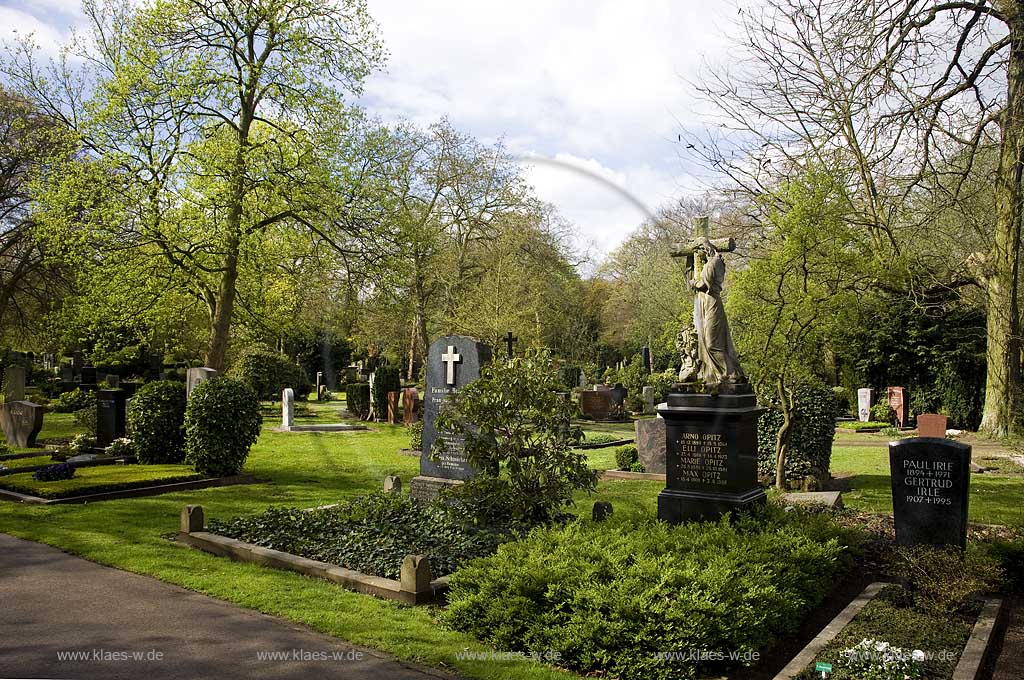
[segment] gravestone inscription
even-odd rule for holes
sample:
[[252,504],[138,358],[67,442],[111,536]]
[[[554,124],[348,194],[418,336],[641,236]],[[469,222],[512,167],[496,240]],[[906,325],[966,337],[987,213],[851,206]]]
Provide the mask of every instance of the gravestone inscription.
[[894,518],[897,544],[906,545],[925,544],[966,546],[970,476],[971,446],[945,439],[918,437],[889,443],[890,467]]
[[43,407],[34,403],[26,401],[14,401],[0,405],[0,424],[8,443],[18,448],[29,448],[35,446],[37,436],[43,425]]
[[97,448],[107,448],[114,440],[124,437],[126,433],[126,402],[127,396],[124,390],[118,389],[111,389],[97,391]]
[[[492,359],[492,352],[490,347],[470,337],[454,335],[437,338],[429,348],[426,366],[426,391],[423,403],[424,422],[419,476],[412,479],[410,487],[412,497],[421,501],[430,501],[443,488],[472,477],[477,472],[466,460],[464,453],[465,437],[460,433],[438,432],[435,424],[443,406],[457,390],[479,378],[481,367]],[[434,453],[435,441],[443,441],[442,451]]]

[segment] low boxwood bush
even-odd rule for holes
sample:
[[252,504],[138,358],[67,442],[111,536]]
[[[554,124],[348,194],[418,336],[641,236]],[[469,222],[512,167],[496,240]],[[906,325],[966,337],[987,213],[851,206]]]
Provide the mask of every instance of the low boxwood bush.
[[444,623],[503,650],[525,653],[551,651],[560,654],[560,665],[580,673],[636,680],[692,678],[700,674],[720,676],[731,661],[690,655],[693,650],[726,650],[740,654],[765,650],[780,636],[796,630],[803,615],[822,600],[841,571],[849,565],[847,546],[859,542],[859,535],[840,528],[826,515],[797,510],[787,513],[771,505],[752,515],[714,523],[693,523],[673,527],[653,520],[595,523],[578,521],[562,527],[534,529],[525,539],[502,544],[495,555],[469,563],[453,574]]
[[370,409],[370,387],[368,383],[349,383],[346,388],[346,401],[348,411],[360,419],[364,419],[368,417]]
[[53,410],[58,413],[73,413],[88,408],[96,409],[96,396],[94,392],[84,391],[79,388],[75,389],[61,394],[53,402]]
[[87,433],[94,437],[97,433],[98,417],[97,409],[94,405],[74,412],[73,416],[75,424],[85,429]]
[[272,508],[258,515],[225,521],[209,520],[207,531],[297,555],[338,565],[364,573],[394,579],[399,578],[401,561],[409,554],[428,554],[433,577],[449,574],[468,560],[493,553],[505,536],[491,528],[477,527],[466,521],[448,503],[438,502],[420,507],[407,496],[380,492],[358,497],[334,507],[309,511],[291,508]]
[[634,445],[628,445],[615,448],[615,459],[618,470],[630,470],[634,464],[638,462],[638,448]]
[[49,465],[36,470],[33,474],[33,478],[38,481],[45,482],[50,482],[71,479],[75,474],[75,469],[73,465],[66,463],[58,463],[60,464]]
[[184,430],[186,399],[185,386],[177,381],[157,381],[146,384],[136,392],[127,409],[127,421],[138,461],[144,464],[181,463],[185,456],[185,443]]
[[216,377],[198,385],[191,393],[185,412],[185,461],[201,474],[215,477],[233,475],[241,472],[250,449],[259,436],[261,422],[259,400],[252,390],[240,381],[223,377]]
[[920,609],[939,615],[961,613],[971,610],[976,596],[997,590],[1004,584],[1005,578],[999,558],[973,545],[965,553],[955,547],[939,547],[924,545],[895,547],[889,555],[889,573],[906,581]]
[[[809,380],[794,387],[795,414],[786,462],[786,479],[797,479],[809,476],[827,478],[829,474],[832,446],[835,433],[835,397],[831,388],[819,382]],[[777,434],[783,422],[782,412],[775,404],[769,404],[767,411],[763,413],[758,422],[758,433],[759,475],[775,477],[776,468],[776,444]]]

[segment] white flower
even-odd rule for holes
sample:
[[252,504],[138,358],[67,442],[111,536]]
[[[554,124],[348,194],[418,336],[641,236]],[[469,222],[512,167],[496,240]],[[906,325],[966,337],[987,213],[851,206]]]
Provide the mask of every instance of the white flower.
[[879,652],[884,652],[888,650],[890,646],[888,642],[880,641],[875,644],[875,650]]
[[921,650],[916,649],[912,651],[912,657],[913,661],[920,663],[925,661],[925,653]]

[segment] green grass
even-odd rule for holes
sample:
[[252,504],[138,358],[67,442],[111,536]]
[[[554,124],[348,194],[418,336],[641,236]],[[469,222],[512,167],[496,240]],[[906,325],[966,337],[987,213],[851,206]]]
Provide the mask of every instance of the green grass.
[[[843,493],[844,504],[848,507],[868,512],[892,514],[892,505],[888,450],[883,444],[878,447],[849,447],[837,446],[833,448],[831,467],[832,473],[851,472],[857,474],[852,483],[852,490]],[[969,520],[976,523],[1024,526],[1024,477],[987,473],[970,475]]]
[[34,480],[32,472],[21,473],[0,477],[0,487],[45,498],[57,498],[110,490],[114,487],[123,488],[135,487],[173,480],[180,481],[190,478],[201,478],[190,466],[182,465],[106,465],[102,466],[76,468],[74,478],[46,482]]
[[50,455],[42,455],[29,458],[23,458],[4,460],[0,460],[0,465],[4,466],[9,469],[46,465],[54,463]]
[[[411,661],[444,665],[466,678],[546,680],[576,676],[530,661],[457,660],[456,654],[466,650],[484,651],[489,649],[469,636],[439,628],[433,607],[410,607],[345,590],[334,584],[255,565],[238,563],[166,541],[160,537],[177,530],[181,508],[186,504],[202,504],[208,516],[224,519],[260,512],[270,506],[312,507],[380,488],[385,475],[398,473],[406,482],[418,472],[418,459],[396,454],[408,445],[408,432],[401,426],[373,425],[374,432],[328,433],[273,433],[276,423],[267,421],[245,469],[269,483],[185,491],[161,496],[108,501],[84,505],[31,506],[0,502],[0,531],[55,546],[90,560],[146,575],[269,614],[295,621],[355,643],[379,649]],[[610,495],[618,512],[634,505],[638,489]],[[337,401],[326,408],[337,410]],[[580,508],[589,515],[589,504]]]

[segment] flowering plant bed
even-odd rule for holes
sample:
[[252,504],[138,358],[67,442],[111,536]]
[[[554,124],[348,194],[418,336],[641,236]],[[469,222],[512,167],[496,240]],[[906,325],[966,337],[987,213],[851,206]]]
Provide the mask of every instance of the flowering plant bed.
[[940,613],[917,608],[912,593],[900,585],[885,585],[836,636],[815,655],[814,661],[795,676],[796,680],[815,680],[823,676],[815,665],[823,663],[831,666],[832,670],[828,677],[832,680],[949,680],[953,677],[962,653],[970,637],[980,606],[969,611],[954,613]]

